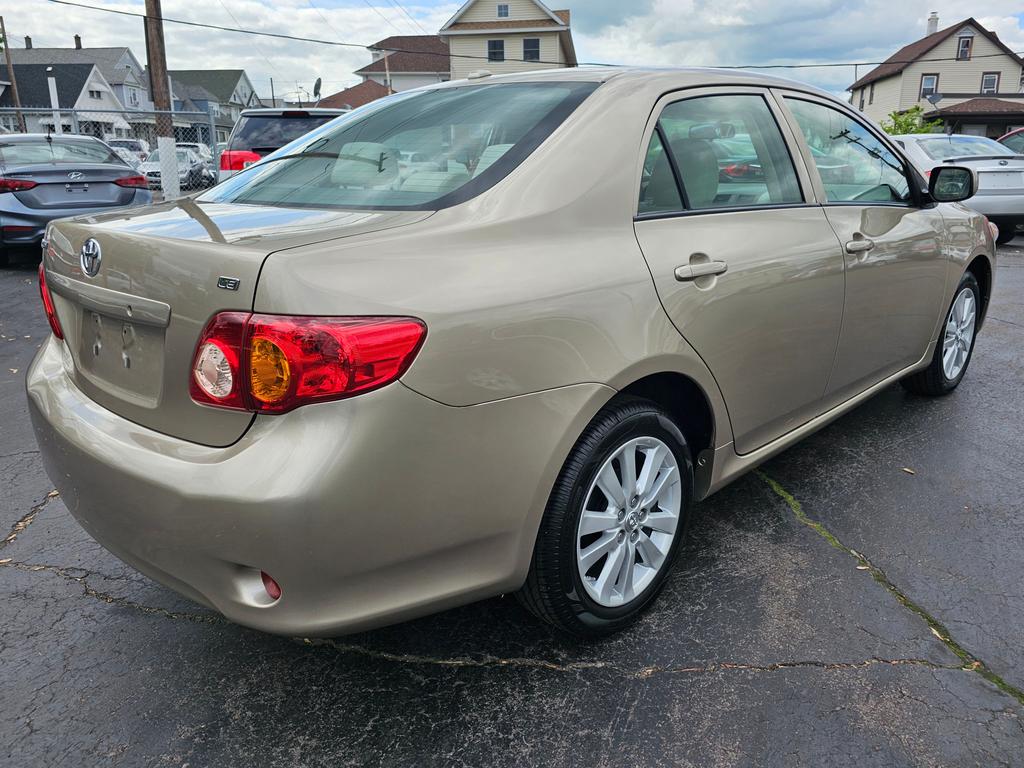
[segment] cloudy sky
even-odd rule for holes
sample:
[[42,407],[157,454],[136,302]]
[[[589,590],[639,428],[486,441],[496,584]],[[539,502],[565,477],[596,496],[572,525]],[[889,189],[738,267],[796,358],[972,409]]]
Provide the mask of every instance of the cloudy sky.
[[[927,14],[934,9],[940,14],[940,28],[971,14],[1017,52],[1024,52],[1024,14],[1019,0],[786,0],[565,0],[548,6],[571,8],[576,51],[581,62],[652,65],[736,65],[876,61],[891,55],[898,47],[923,35]],[[435,32],[461,4],[442,0],[189,0],[163,0],[164,17],[366,45],[390,35]],[[167,24],[164,29],[170,68],[246,68],[260,95],[269,96],[272,77],[277,95],[292,98],[299,86],[311,91],[315,77],[323,77],[325,94],[359,81],[350,73],[370,61],[366,50],[287,41]],[[46,0],[19,0],[2,8],[12,47],[23,47],[23,37],[30,34],[36,46],[68,46],[77,32],[88,46],[129,45],[144,63],[145,53],[141,19],[52,4]],[[853,67],[794,69],[781,73],[840,93],[854,78]],[[87,5],[142,13],[144,0],[80,0]]]

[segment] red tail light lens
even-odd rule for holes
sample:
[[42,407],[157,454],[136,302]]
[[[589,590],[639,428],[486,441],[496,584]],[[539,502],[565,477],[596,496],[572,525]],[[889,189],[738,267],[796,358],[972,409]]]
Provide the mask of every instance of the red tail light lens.
[[115,184],[122,187],[133,188],[147,188],[147,181],[145,177],[141,175],[132,175],[114,180]]
[[26,179],[7,177],[0,176],[0,192],[12,192],[28,190],[37,186],[37,182]]
[[220,170],[241,171],[250,165],[257,162],[261,159],[260,155],[252,151],[238,150],[226,150],[221,152],[220,157]]
[[46,316],[53,333],[58,339],[64,339],[64,337],[46,281],[44,264],[40,262],[39,271],[39,289]]
[[279,414],[310,403],[346,398],[390,384],[407,370],[421,346],[426,332],[425,324],[414,318],[388,317],[323,317],[287,316],[228,312],[216,315],[203,331],[193,361],[189,391],[196,402],[223,407]]

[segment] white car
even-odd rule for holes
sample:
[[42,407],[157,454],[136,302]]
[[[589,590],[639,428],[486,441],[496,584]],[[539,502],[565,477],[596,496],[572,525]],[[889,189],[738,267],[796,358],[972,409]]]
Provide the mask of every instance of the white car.
[[963,204],[983,214],[999,228],[997,243],[1002,244],[1010,241],[1024,225],[1024,156],[992,139],[975,135],[930,133],[895,136],[896,143],[903,147],[909,159],[927,179],[934,167],[945,164],[969,167],[976,171],[978,176],[978,192]]

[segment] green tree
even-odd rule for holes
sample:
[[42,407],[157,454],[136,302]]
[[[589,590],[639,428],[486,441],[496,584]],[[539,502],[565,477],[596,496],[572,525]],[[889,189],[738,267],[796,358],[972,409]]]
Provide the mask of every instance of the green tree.
[[940,120],[923,120],[923,110],[921,106],[915,106],[902,112],[894,111],[889,115],[889,120],[882,122],[881,126],[889,135],[896,135],[933,132],[942,129],[944,123]]

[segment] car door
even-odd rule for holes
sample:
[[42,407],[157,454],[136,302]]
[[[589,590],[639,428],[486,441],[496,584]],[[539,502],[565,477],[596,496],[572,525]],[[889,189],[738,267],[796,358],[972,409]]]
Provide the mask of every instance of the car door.
[[937,206],[922,207],[919,180],[882,134],[858,119],[852,111],[830,101],[799,93],[781,94],[792,127],[804,140],[801,150],[811,171],[817,195],[824,205],[824,212],[844,247],[846,288],[844,316],[835,363],[826,394],[826,404],[835,404],[921,360],[936,336],[940,313],[945,307],[947,264],[942,251],[943,218]]
[[726,400],[737,452],[748,453],[817,416],[835,355],[844,298],[843,257],[838,240],[813,196],[803,160],[792,149],[795,140],[771,94],[763,88],[703,88],[665,97],[656,106],[646,132],[635,231],[665,309],[680,332],[708,364]]

